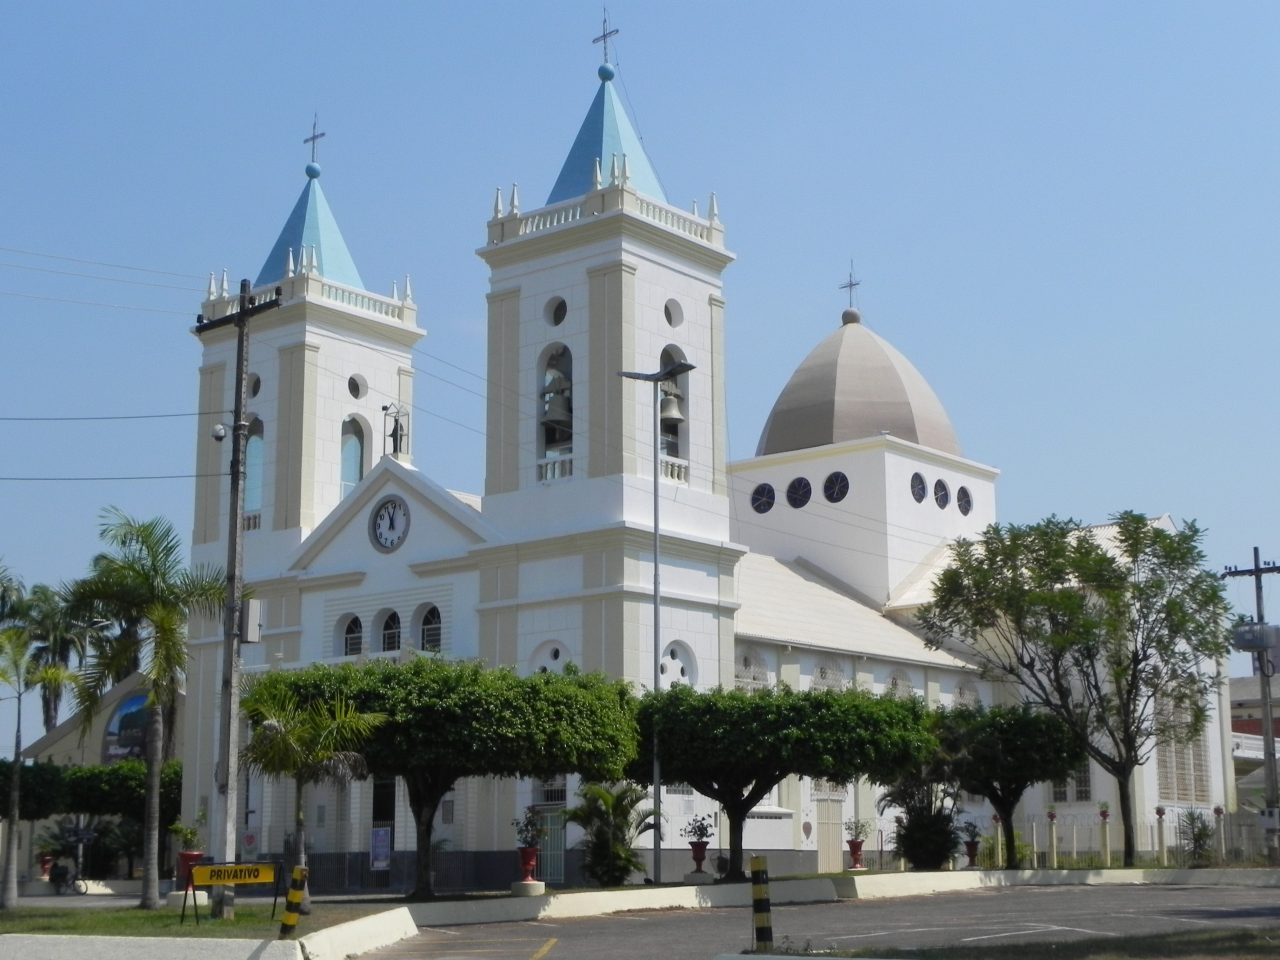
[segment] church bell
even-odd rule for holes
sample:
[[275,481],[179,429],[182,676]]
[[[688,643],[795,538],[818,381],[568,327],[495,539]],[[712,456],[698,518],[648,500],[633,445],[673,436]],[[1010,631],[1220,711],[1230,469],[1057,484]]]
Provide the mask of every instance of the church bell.
[[684,422],[685,418],[680,409],[679,400],[679,396],[672,394],[667,394],[661,398],[659,414],[660,418],[663,422],[678,423]]

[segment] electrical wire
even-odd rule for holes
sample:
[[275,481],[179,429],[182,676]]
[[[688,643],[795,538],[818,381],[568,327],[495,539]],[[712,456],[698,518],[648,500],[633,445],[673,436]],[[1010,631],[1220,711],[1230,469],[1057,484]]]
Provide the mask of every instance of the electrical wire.
[[147,273],[164,276],[204,281],[202,276],[134,266],[34,251],[13,247],[0,245],[0,251],[67,262]]

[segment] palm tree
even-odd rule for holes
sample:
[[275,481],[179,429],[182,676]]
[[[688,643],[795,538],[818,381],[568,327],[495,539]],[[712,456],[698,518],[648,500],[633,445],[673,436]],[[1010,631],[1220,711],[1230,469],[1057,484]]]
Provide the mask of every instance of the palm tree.
[[62,668],[42,666],[34,656],[29,632],[22,626],[10,626],[0,629],[0,684],[13,688],[17,705],[13,760],[10,770],[10,785],[3,862],[3,878],[0,884],[0,909],[14,908],[18,905],[17,855],[18,825],[20,814],[20,796],[22,736],[22,698],[31,688],[46,683],[60,683],[66,681],[66,673]]
[[73,585],[68,593],[76,609],[89,609],[118,625],[113,643],[99,647],[89,655],[76,688],[77,704],[88,724],[124,665],[136,663],[149,697],[145,751],[147,786],[144,816],[143,887],[140,906],[147,909],[159,908],[160,787],[166,715],[174,708],[187,661],[186,626],[192,614],[218,615],[226,590],[221,572],[210,568],[189,569],[185,566],[181,540],[166,519],[137,520],[112,507],[105,511],[99,537],[111,548],[93,559],[91,575]]
[[[306,839],[304,809],[304,791],[307,785],[324,782],[345,783],[367,775],[367,765],[359,749],[367,738],[388,718],[382,713],[363,713],[339,694],[332,702],[301,703],[293,692],[274,682],[270,674],[249,685],[242,701],[242,710],[251,727],[251,735],[240,753],[248,769],[275,779],[288,777],[294,780],[296,813],[294,843],[296,865],[306,867]],[[304,886],[302,913],[309,913],[309,888]]]
[[647,791],[632,783],[624,782],[613,786],[603,783],[584,783],[577,793],[583,802],[565,812],[565,819],[583,828],[586,833],[581,843],[584,849],[584,871],[603,887],[614,887],[624,884],[634,871],[643,870],[643,862],[633,847],[639,835],[654,828],[653,808],[640,806],[649,798]]
[[0,562],[0,627],[11,625],[13,619],[24,596],[24,590],[22,582],[11,572],[7,566]]
[[[66,590],[55,590],[44,584],[37,584],[26,598],[21,618],[33,643],[32,655],[39,665],[61,668],[62,675],[68,677],[73,654],[78,666],[82,666],[86,656],[91,629],[83,619],[76,616]],[[44,729],[47,734],[57,726],[60,705],[68,683],[45,682],[40,687]]]

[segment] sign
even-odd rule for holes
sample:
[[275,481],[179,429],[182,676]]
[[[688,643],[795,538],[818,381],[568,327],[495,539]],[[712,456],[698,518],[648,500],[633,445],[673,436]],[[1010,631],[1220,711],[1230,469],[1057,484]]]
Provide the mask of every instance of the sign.
[[106,765],[127,759],[143,757],[146,737],[147,711],[147,696],[144,692],[125,697],[119,702],[111,714],[104,732],[102,755],[102,763]]
[[197,886],[246,884],[275,882],[275,865],[270,863],[197,865],[192,867],[192,884]]
[[375,871],[383,871],[390,870],[391,862],[391,827],[373,827],[371,831],[370,858],[370,870]]

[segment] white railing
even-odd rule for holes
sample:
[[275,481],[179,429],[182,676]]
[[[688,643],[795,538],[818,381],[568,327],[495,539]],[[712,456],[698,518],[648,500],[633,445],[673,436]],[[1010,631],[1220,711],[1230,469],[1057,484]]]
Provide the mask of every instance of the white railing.
[[665,480],[677,483],[687,484],[689,480],[689,462],[685,460],[663,456],[660,460],[660,475]]
[[320,298],[401,322],[403,318],[402,303],[388,298],[381,297],[356,289],[325,280],[321,284]]
[[573,474],[573,460],[570,456],[560,458],[547,458],[537,462],[537,481],[542,482],[548,482],[570,478]]
[[583,206],[581,202],[572,202],[561,206],[542,209],[524,217],[520,218],[516,236],[523,236],[580,220],[583,215]]
[[695,238],[704,242],[711,242],[711,228],[709,222],[697,218],[688,213],[676,209],[641,197],[637,197],[636,212],[641,216],[675,231]]

